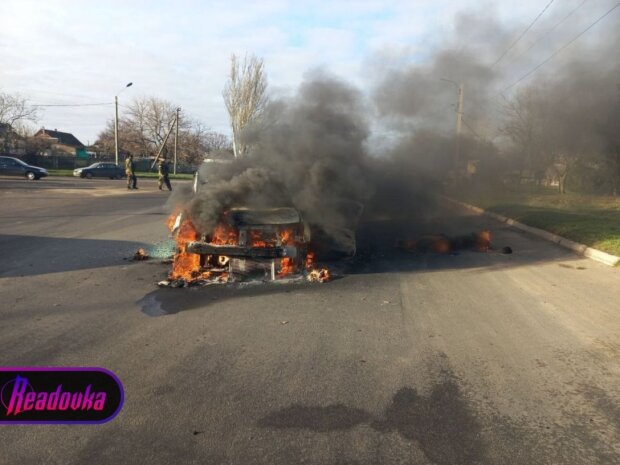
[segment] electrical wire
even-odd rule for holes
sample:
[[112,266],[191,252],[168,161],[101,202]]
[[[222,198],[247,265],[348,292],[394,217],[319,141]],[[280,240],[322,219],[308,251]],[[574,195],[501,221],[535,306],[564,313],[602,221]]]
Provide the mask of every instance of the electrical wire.
[[506,55],[525,35],[537,21],[544,13],[555,0],[550,0],[549,2],[543,9],[515,40],[510,45],[500,56],[492,65],[491,68],[495,67]]
[[461,118],[461,122],[479,139],[483,141],[486,140],[476,132],[465,120],[463,116]]
[[555,24],[548,30],[537,38],[524,52],[518,55],[514,58],[513,62],[517,60],[526,54],[533,48],[542,40],[547,37],[565,21],[571,16],[587,2],[587,0],[583,0],[578,6],[574,8],[565,16],[561,20]]
[[29,106],[36,107],[78,107],[95,106],[112,105],[115,103],[111,102],[108,102],[104,103],[98,103],[76,104],[35,104]]
[[523,75],[517,80],[505,88],[503,90],[500,94],[508,90],[518,84],[525,79],[531,75],[551,60],[574,42],[577,40],[617,8],[620,6],[620,2],[619,2],[604,14],[582,31],[576,36],[564,45],[551,54],[548,58],[543,61]]

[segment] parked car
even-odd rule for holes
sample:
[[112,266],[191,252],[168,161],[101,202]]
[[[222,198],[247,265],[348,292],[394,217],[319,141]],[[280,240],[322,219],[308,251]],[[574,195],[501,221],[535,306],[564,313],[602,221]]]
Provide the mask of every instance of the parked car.
[[84,168],[78,168],[73,171],[73,176],[90,179],[94,177],[100,177],[114,179],[120,179],[125,176],[125,172],[123,168],[114,163],[106,162],[99,162]]
[[29,165],[22,161],[16,158],[3,156],[0,156],[0,175],[15,176],[19,176],[24,177],[30,180],[36,180],[49,175],[48,171],[46,169]]

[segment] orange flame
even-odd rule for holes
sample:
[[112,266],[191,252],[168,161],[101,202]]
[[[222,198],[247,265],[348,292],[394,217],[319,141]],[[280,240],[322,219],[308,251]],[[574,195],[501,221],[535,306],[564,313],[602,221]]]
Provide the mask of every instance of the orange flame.
[[279,238],[282,245],[288,245],[288,244],[293,242],[293,239],[294,233],[292,229],[284,229],[279,232]]
[[324,268],[322,269],[313,269],[308,275],[308,280],[311,282],[316,282],[323,283],[328,282],[331,278],[330,274],[328,269]]
[[235,245],[238,241],[238,237],[237,233],[234,229],[222,224],[220,224],[215,227],[211,240],[211,244],[222,245]]
[[280,264],[280,272],[278,273],[278,277],[281,278],[286,276],[295,272],[296,268],[293,259],[289,257],[286,257],[281,259]]
[[[186,250],[188,242],[200,240],[201,236],[185,211],[178,209],[167,219],[167,226],[176,235],[177,249],[169,277],[170,281],[182,279],[188,282],[194,282],[200,280],[223,283],[228,282],[232,277],[221,269],[228,263],[229,258],[224,256],[214,257],[207,256],[205,263],[199,254],[188,253]],[[279,245],[286,246],[303,244],[303,239],[295,228],[287,228],[283,227],[276,229],[257,229],[248,231],[248,244],[253,247],[275,247]],[[215,227],[212,234],[207,238],[211,244],[222,245],[239,245],[239,232],[224,221]],[[328,269],[315,270],[315,254],[309,251],[304,264],[309,273],[308,279],[312,281],[327,282],[330,278]],[[300,265],[296,260],[290,257],[285,257],[280,259],[277,277],[281,278],[297,272]]]
[[178,215],[182,213],[183,210],[179,207],[178,206],[168,218],[166,222],[166,224],[168,228],[168,230],[172,231],[176,222]]
[[255,230],[251,230],[250,233],[250,245],[253,247],[268,247],[268,243],[267,242],[263,237],[262,233],[259,231]]
[[184,219],[179,228],[178,234],[176,239],[177,243],[177,252],[174,257],[172,268],[168,278],[174,280],[180,279],[191,280],[196,278],[196,274],[199,274],[200,264],[200,256],[196,254],[186,253],[186,247],[188,242],[198,240],[199,235],[193,224],[189,219]]

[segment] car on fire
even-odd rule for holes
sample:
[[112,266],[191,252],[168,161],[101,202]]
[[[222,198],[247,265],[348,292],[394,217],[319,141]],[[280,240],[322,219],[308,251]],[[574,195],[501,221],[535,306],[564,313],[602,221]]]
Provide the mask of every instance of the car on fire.
[[19,176],[31,180],[38,180],[49,175],[48,171],[46,169],[26,164],[26,163],[19,159],[12,157],[0,156],[0,175],[11,176]]
[[[189,205],[182,207],[168,218],[168,226],[176,242],[176,251],[168,281],[174,286],[200,282],[228,282],[239,279],[256,278],[274,280],[289,276],[296,277],[305,276],[309,281],[327,282],[330,278],[329,269],[316,267],[316,262],[353,256],[356,252],[355,230],[363,209],[362,203],[342,200],[324,200],[325,210],[339,220],[326,224],[323,217],[317,222],[308,221],[303,211],[291,205],[269,205],[261,208],[238,205],[228,208],[221,213],[216,225],[205,229],[191,216]],[[199,201],[200,192],[208,187],[209,164],[205,163],[194,179],[193,188],[194,197],[191,202]],[[208,163],[229,164],[219,160]]]
[[[255,210],[252,214],[252,210],[240,206],[236,211],[246,211],[247,218],[259,218],[265,216],[261,221],[263,226],[268,225],[268,220],[275,217],[267,212],[281,212],[288,211],[291,219],[296,217],[304,226],[306,241],[315,256],[319,259],[337,259],[351,257],[356,254],[356,230],[363,212],[363,203],[346,199],[324,199],[325,210],[335,214],[340,220],[337,225],[327,225],[307,220],[303,211],[298,210],[291,206],[275,206],[271,209]],[[231,163],[231,159],[207,159],[203,164],[203,168],[195,173],[193,184],[193,194],[197,193],[206,187],[208,183],[205,177],[201,175],[202,170],[208,171],[210,165],[227,165]]]
[[125,176],[125,172],[123,168],[114,163],[106,162],[99,162],[83,168],[78,168],[73,171],[73,176],[90,179],[94,177],[99,177],[113,179],[120,179]]
[[273,280],[304,268],[307,258],[310,231],[297,210],[289,207],[254,209],[241,207],[229,209],[224,213],[220,222],[212,233],[201,235],[200,239],[188,242],[186,248],[186,252],[201,255],[201,266],[219,267],[228,266],[230,273],[248,275],[258,273],[267,275]]

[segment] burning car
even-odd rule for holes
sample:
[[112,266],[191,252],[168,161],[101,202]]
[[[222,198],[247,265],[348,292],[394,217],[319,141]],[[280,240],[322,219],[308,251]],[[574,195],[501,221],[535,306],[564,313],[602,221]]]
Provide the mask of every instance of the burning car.
[[316,261],[354,256],[356,251],[355,232],[362,210],[362,205],[358,202],[342,200],[324,200],[311,216],[316,221],[308,221],[303,211],[290,205],[279,206],[266,204],[270,207],[252,208],[242,205],[227,208],[221,212],[210,215],[208,230],[201,230],[192,219],[189,211],[200,210],[201,204],[217,193],[222,179],[216,174],[230,164],[231,160],[218,160],[205,163],[196,174],[193,185],[193,197],[187,201],[188,208],[177,211],[169,218],[169,227],[178,245],[169,279],[174,282],[188,283],[199,282],[228,282],[232,280],[259,279],[272,281],[288,277],[305,277],[311,281],[325,282],[330,279],[328,269],[316,269]]
[[309,250],[310,238],[310,230],[296,209],[289,207],[262,209],[252,209],[239,207],[227,210],[214,230],[206,234],[199,232],[185,210],[170,217],[169,225],[177,243],[177,249],[169,279],[175,281],[182,280],[186,282],[228,282],[232,280],[259,279],[276,280],[292,275],[306,274],[309,280],[326,281],[330,278],[326,269],[314,274],[314,254]]

